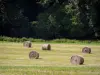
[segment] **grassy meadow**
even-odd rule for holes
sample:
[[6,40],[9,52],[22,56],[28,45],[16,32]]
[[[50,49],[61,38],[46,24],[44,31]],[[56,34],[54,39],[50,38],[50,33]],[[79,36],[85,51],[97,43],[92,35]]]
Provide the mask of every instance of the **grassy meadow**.
[[[50,43],[52,48],[52,50],[50,51],[41,50],[41,46],[45,43],[32,43],[32,48],[27,48],[23,47],[23,43],[4,42],[0,42],[0,75],[90,75],[88,74],[95,75],[100,75],[100,44],[76,44],[58,43]],[[84,61],[85,61],[83,65],[73,65],[70,63],[70,59],[72,55],[80,55],[84,57]],[[38,51],[40,55],[39,59],[29,59],[29,52],[33,50]],[[83,47],[84,47],[87,46],[91,48],[92,49],[92,53],[90,54],[85,54],[81,52]]]

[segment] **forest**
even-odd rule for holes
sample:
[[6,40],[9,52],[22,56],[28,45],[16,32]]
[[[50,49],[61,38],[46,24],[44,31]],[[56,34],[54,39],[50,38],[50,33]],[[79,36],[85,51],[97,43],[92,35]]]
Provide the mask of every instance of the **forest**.
[[32,38],[45,39],[49,40],[50,39],[64,38],[75,39],[99,39],[100,37],[100,18],[100,0],[0,0],[0,36],[16,37],[18,38],[25,37],[29,38],[30,37]]

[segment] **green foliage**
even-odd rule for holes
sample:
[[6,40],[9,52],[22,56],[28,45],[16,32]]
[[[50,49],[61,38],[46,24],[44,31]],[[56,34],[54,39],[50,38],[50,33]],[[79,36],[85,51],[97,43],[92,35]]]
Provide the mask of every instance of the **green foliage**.
[[25,37],[19,38],[12,37],[14,38],[4,36],[0,36],[0,41],[11,42],[20,42],[29,41],[27,40],[34,42],[44,42],[46,40],[40,39],[28,38]]
[[[61,37],[82,37],[86,35],[86,32],[84,30],[84,24],[80,21],[79,14],[79,9],[77,7],[79,6],[74,6],[71,2],[70,4],[66,3],[65,4],[60,6],[57,4],[54,6],[53,7],[52,5],[52,10],[50,9],[47,9],[49,10],[44,12],[46,13],[42,13],[38,16],[38,20],[39,24],[37,24],[37,28],[41,30],[42,31],[38,31],[42,33],[40,33],[39,35],[38,33],[39,37],[46,39],[49,39],[51,37],[55,38],[58,37],[58,38]],[[55,6],[59,6],[56,8],[55,7],[55,12],[49,13],[47,12],[50,10],[52,11]]]
[[[5,1],[6,0],[1,0],[0,9],[0,35],[15,37],[28,37],[44,39],[48,39],[65,38],[81,38],[85,37],[94,38],[100,37],[99,32],[100,32],[99,19],[99,12],[98,8],[100,7],[100,1],[98,0],[61,0],[24,0],[14,0],[16,1],[11,0]],[[35,16],[32,16],[33,15]],[[32,19],[33,18],[35,19]]]
[[4,36],[0,36],[0,41],[3,42],[3,41],[6,42],[22,42],[26,41],[37,42],[42,42],[40,43],[44,42],[43,43],[49,42],[54,43],[76,43],[77,45],[77,43],[90,44],[94,43],[95,45],[96,43],[99,44],[100,42],[100,40],[80,40],[72,39],[68,39],[64,38],[60,39],[46,40],[41,39],[29,38],[21,37],[23,38],[18,38],[12,37],[14,38]]
[[38,16],[39,24],[38,22],[36,29],[37,27],[36,33],[37,31],[36,35],[37,33],[38,37],[45,39],[51,39],[54,35],[55,37],[57,30],[56,32],[56,28],[57,22],[56,24],[55,16],[48,13],[42,13]]

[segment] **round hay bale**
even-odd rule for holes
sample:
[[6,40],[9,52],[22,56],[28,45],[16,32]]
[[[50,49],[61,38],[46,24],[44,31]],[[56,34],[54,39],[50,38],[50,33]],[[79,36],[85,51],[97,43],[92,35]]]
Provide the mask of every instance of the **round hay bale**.
[[38,59],[39,57],[39,53],[35,51],[31,51],[29,54],[29,58],[32,59]]
[[82,65],[84,62],[84,58],[78,55],[73,55],[70,60],[71,63],[77,65]]
[[42,50],[51,50],[51,45],[49,44],[46,44],[42,45]]
[[91,48],[87,47],[85,47],[82,49],[82,53],[91,53]]
[[23,44],[24,47],[26,47],[30,48],[32,45],[31,41],[25,41]]

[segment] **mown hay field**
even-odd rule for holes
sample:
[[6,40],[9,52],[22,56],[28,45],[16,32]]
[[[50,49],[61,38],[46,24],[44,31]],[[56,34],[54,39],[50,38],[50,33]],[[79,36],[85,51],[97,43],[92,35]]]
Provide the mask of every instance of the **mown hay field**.
[[[100,75],[100,45],[98,44],[76,44],[58,43],[50,43],[51,47],[51,50],[42,50],[42,45],[45,43],[32,43],[32,47],[30,48],[23,47],[23,43],[16,43],[4,42],[0,42],[0,75],[90,75],[88,74],[95,75]],[[80,56],[84,57],[84,64],[82,65],[73,65],[70,63],[70,59],[72,55],[82,55]],[[39,59],[29,59],[29,52],[31,51],[34,50],[38,52],[39,54]],[[82,48],[84,47],[87,46],[91,48],[91,54],[82,53]]]

